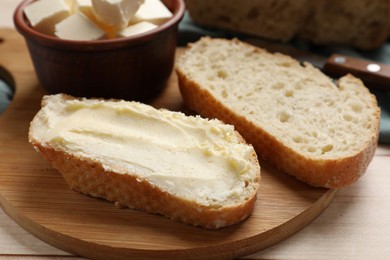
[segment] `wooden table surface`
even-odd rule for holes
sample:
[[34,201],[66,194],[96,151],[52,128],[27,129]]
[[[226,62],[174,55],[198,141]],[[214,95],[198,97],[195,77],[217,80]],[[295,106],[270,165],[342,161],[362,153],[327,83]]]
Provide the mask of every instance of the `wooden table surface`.
[[[390,259],[390,150],[390,145],[379,145],[374,158],[365,175],[356,183],[340,190],[336,197],[323,214],[301,231],[284,241],[260,252],[246,257],[246,259]],[[82,259],[57,249],[37,239],[19,226],[0,209],[0,259]],[[12,12],[19,0],[0,0],[0,27],[12,27]],[[2,64],[5,68],[8,64]]]

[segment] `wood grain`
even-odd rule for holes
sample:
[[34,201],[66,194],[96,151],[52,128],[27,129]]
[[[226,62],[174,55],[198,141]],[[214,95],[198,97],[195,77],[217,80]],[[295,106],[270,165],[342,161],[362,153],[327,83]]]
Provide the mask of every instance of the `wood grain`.
[[[41,98],[44,93],[36,79],[24,42],[16,32],[2,29],[0,31],[6,40],[1,46],[3,55],[0,59],[0,65],[5,66],[13,75],[16,81],[16,94],[12,103],[5,113],[0,118],[0,204],[11,218],[28,231],[44,241],[66,251],[90,258],[101,259],[123,259],[131,257],[135,259],[162,258],[184,258],[188,259],[217,258],[235,258],[253,253],[275,244],[294,234],[313,220],[328,206],[338,191],[310,187],[276,170],[262,161],[262,180],[254,214],[243,223],[219,230],[213,231],[193,227],[158,216],[128,209],[119,209],[109,202],[80,194],[70,189],[59,174],[36,153],[27,141],[29,123],[39,108]],[[174,110],[185,110],[177,86],[176,76],[173,74],[164,93],[151,104],[157,107],[163,107]]]

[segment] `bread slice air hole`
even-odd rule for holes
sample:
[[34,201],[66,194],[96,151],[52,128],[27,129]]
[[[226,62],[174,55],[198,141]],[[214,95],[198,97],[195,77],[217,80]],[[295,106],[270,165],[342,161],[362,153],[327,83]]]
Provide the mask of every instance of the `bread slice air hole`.
[[287,122],[290,118],[291,117],[289,113],[285,111],[282,111],[279,115],[279,121],[283,123]]
[[294,142],[297,143],[302,143],[303,142],[303,138],[300,136],[294,136],[293,139]]
[[228,77],[228,73],[224,70],[219,70],[217,74],[219,78],[224,79],[226,79]]
[[294,91],[292,90],[286,90],[284,94],[286,98],[287,97],[293,97],[294,95]]
[[357,113],[361,113],[363,109],[361,105],[357,103],[353,103],[352,105],[351,103],[351,107],[353,111]]
[[348,114],[344,114],[343,117],[344,120],[350,122],[348,121],[352,121],[353,118],[352,115]]
[[333,145],[329,144],[325,146],[323,146],[321,150],[322,150],[322,154],[324,154],[331,151],[333,149]]
[[335,104],[334,100],[327,100],[325,101],[328,106],[331,107],[335,105]]
[[228,92],[226,90],[222,90],[221,94],[222,98],[226,99],[228,96]]
[[271,86],[273,87],[271,88],[276,89],[280,89],[284,88],[284,84],[281,82],[277,82]]
[[211,75],[207,77],[207,80],[213,82],[215,80],[215,76],[213,75]]

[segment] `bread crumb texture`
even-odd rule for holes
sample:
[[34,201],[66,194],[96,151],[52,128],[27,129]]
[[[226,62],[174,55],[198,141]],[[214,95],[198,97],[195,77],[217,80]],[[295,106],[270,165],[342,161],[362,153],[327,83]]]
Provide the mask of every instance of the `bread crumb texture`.
[[[308,171],[313,171],[312,175],[323,166],[328,170],[332,169],[337,172],[339,167],[333,168],[337,161],[355,157],[368,149],[368,158],[372,157],[372,146],[376,146],[378,136],[379,118],[380,111],[375,98],[358,78],[348,75],[335,82],[308,63],[302,64],[288,56],[277,53],[273,54],[236,40],[204,38],[191,46],[179,61],[177,67],[183,96],[190,107],[207,116],[215,116],[226,122],[233,123],[245,138],[255,146],[259,156],[272,162],[277,166],[294,175],[306,167]],[[298,177],[316,186],[328,186],[327,176],[318,183],[308,180],[303,176]],[[355,180],[367,166],[365,162],[363,167],[359,167],[359,172],[349,173],[353,178],[347,182]],[[197,100],[193,92],[201,91],[204,96]],[[308,166],[314,162],[318,166]],[[207,109],[208,106],[214,106],[214,109]],[[205,104],[205,100],[210,100],[209,104]],[[284,167],[284,164],[296,165]],[[339,185],[346,185],[342,180]],[[358,167],[350,165],[346,168]],[[350,171],[345,168],[341,171]]]

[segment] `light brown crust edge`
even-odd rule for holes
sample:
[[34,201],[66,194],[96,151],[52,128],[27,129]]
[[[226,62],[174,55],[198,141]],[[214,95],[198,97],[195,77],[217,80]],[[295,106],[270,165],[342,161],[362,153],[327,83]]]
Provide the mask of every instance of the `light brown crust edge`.
[[[248,143],[252,144],[260,158],[269,162],[277,168],[284,172],[297,178],[297,179],[315,187],[338,188],[352,184],[364,174],[374,155],[378,143],[380,110],[378,108],[377,118],[376,135],[372,137],[366,148],[362,150],[354,156],[343,158],[336,160],[315,160],[304,156],[293,151],[292,149],[280,142],[273,136],[269,134],[261,128],[248,121],[246,118],[227,108],[207,91],[203,89],[194,81],[190,79],[181,71],[179,67],[174,68],[178,76],[179,84],[179,88],[184,101],[188,108],[195,111],[205,117],[214,118],[218,118],[226,123],[234,125],[236,129],[244,138]],[[371,93],[372,102],[376,104],[376,100]],[[350,79],[357,79],[350,75],[346,75]]]
[[[115,203],[118,206],[125,206],[134,209],[142,210],[149,213],[162,215],[173,220],[196,226],[200,226],[209,229],[216,229],[232,225],[240,222],[246,219],[253,211],[257,196],[260,178],[260,167],[257,168],[256,182],[256,186],[251,195],[245,202],[237,205],[230,205],[220,208],[215,208],[199,204],[194,201],[187,200],[173,195],[163,191],[155,186],[144,180],[139,180],[135,176],[128,174],[118,174],[114,172],[105,171],[101,164],[88,159],[80,158],[67,153],[43,146],[35,140],[29,140],[34,148],[41,153],[44,158],[56,169],[60,172],[67,183],[71,188],[82,193],[90,195],[94,197],[100,197]],[[253,154],[253,162],[258,163],[256,154]]]

